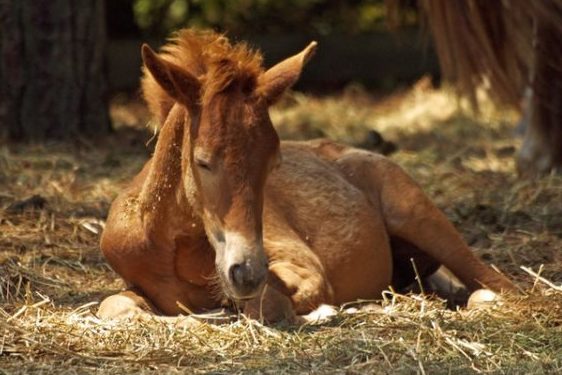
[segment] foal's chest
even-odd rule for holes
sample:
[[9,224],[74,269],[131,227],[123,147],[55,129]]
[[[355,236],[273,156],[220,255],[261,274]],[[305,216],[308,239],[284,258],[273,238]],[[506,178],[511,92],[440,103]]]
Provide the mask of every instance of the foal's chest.
[[183,238],[176,241],[175,264],[175,270],[178,277],[182,280],[194,285],[201,286],[207,285],[215,278],[215,254],[213,249],[205,238],[196,239],[190,238]]

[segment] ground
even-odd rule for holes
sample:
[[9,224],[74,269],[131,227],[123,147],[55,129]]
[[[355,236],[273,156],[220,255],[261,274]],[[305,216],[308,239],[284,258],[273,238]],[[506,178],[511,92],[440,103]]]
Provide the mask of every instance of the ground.
[[291,94],[272,110],[272,118],[284,138],[330,137],[347,143],[362,144],[368,130],[376,130],[399,148],[391,157],[411,173],[462,233],[478,255],[511,277],[521,288],[521,296],[505,296],[503,302],[487,310],[447,310],[442,300],[418,295],[386,294],[379,308],[354,314],[341,313],[327,323],[297,327],[284,325],[268,326],[242,318],[234,323],[183,328],[160,322],[101,322],[94,316],[99,300],[123,288],[122,280],[106,265],[97,245],[110,202],[147,159],[154,142],[145,127],[147,114],[140,103],[116,96],[111,109],[117,132],[103,141],[79,139],[72,144],[0,145],[0,373],[234,373],[468,373],[560,373],[562,369],[562,177],[553,175],[533,181],[520,180],[515,173],[514,152],[519,143],[514,135],[516,114],[498,110],[483,98],[477,114],[444,90],[433,90],[426,80],[409,89],[380,100],[354,86],[337,95],[318,97]]

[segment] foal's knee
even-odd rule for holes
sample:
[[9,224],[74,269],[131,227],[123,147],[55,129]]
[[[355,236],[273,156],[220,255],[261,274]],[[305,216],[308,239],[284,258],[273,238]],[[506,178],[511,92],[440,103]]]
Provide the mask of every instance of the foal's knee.
[[295,311],[299,314],[307,314],[322,304],[332,304],[334,297],[333,291],[324,274],[319,269],[308,269],[285,262],[280,262],[271,266],[271,270],[280,280],[284,287],[285,292],[292,301]]

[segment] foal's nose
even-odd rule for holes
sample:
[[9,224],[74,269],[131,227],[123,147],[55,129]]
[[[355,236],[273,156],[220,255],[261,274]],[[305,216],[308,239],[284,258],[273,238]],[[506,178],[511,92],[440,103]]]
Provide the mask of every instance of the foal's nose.
[[260,266],[256,267],[246,260],[245,262],[234,264],[230,266],[228,274],[232,284],[236,291],[237,296],[240,298],[253,298],[265,281],[267,273],[267,267],[262,267]]

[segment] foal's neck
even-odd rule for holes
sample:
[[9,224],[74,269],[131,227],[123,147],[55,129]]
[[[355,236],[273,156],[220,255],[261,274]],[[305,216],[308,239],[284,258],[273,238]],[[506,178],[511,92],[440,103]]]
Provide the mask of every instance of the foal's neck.
[[194,200],[186,196],[186,189],[184,185],[184,178],[193,181],[189,164],[190,157],[188,148],[189,138],[190,119],[185,108],[177,104],[171,109],[159,135],[149,170],[140,195],[141,212],[145,229],[159,240],[168,242],[172,242],[180,236],[199,237],[204,235],[204,230],[199,217],[193,207]]

